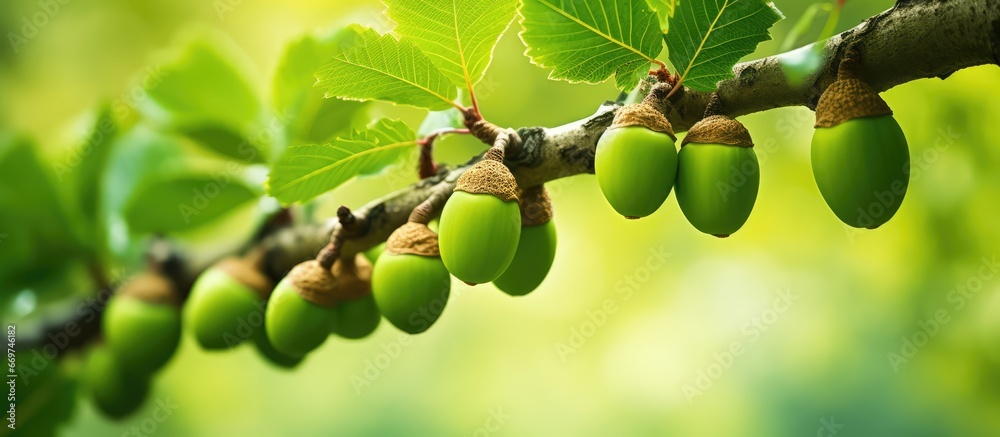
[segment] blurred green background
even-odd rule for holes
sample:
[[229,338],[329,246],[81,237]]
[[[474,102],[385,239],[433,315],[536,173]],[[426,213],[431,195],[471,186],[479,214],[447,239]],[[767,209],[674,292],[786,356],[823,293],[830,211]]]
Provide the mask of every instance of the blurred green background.
[[[687,223],[672,197],[655,215],[640,221],[623,221],[603,199],[592,175],[551,182],[560,244],[554,268],[540,289],[526,297],[512,298],[487,285],[470,287],[454,280],[452,297],[441,320],[427,333],[409,338],[385,322],[372,337],[357,342],[333,337],[291,373],[268,366],[249,346],[227,353],[205,353],[186,335],[176,356],[156,379],[149,401],[138,413],[117,423],[103,418],[85,396],[68,389],[51,392],[50,399],[79,399],[74,409],[44,406],[33,421],[69,417],[58,431],[66,436],[125,435],[136,428],[159,435],[815,435],[1000,435],[1000,282],[994,259],[999,248],[1000,132],[994,128],[1000,108],[1000,68],[971,68],[946,79],[916,81],[883,93],[909,140],[914,169],[907,198],[894,219],[876,231],[857,232],[840,223],[823,202],[810,172],[809,147],[814,115],[805,108],[779,109],[742,118],[754,136],[762,170],[760,194],[753,214],[740,232],[724,240],[700,234]],[[54,167],[78,143],[98,105],[122,97],[192,29],[207,29],[224,36],[245,53],[248,81],[266,97],[285,44],[307,32],[355,22],[387,30],[379,1],[178,1],[96,0],[67,3],[25,44],[0,50],[0,130],[35,140],[45,168]],[[0,251],[5,259],[47,260],[24,282],[1,286],[4,318],[28,327],[70,297],[86,296],[94,288],[74,254],[87,251],[54,236],[42,246],[16,227],[47,197],[64,199],[68,217],[86,205],[72,179],[55,183],[56,193],[37,194],[33,185],[10,169],[0,175]],[[591,114],[602,101],[617,96],[612,83],[595,86],[552,82],[523,56],[516,23],[501,42],[479,93],[484,116],[501,126],[556,126]],[[222,252],[248,238],[252,213],[269,208],[266,202],[244,206],[196,231],[171,236],[202,253]],[[319,199],[314,217],[328,217],[340,203],[355,207],[416,180],[407,172],[405,177],[376,177],[354,181]],[[142,238],[111,232],[108,271],[135,267]],[[773,54],[808,2],[775,1],[787,17],[751,58]],[[22,29],[22,18],[41,10],[37,1],[17,0],[0,4],[0,29],[4,35]],[[894,2],[849,0],[837,31],[850,28]],[[460,163],[484,147],[466,138],[448,138],[437,145],[439,160]],[[378,104],[371,115],[400,117],[418,127],[423,111]],[[58,371],[71,381],[81,359],[76,353],[61,360]],[[115,182],[83,189],[119,190],[132,179],[119,175]],[[213,157],[198,161],[209,169],[224,169],[227,161]],[[163,421],[154,411],[165,402],[175,406]],[[948,321],[927,322],[943,311]],[[114,165],[130,167],[128,154]],[[251,169],[247,180],[262,181]]]

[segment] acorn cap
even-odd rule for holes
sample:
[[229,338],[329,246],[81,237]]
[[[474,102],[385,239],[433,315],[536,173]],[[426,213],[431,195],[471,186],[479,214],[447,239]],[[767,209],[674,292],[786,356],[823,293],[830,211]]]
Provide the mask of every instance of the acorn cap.
[[516,201],[518,188],[516,180],[510,171],[503,163],[503,153],[501,149],[491,148],[481,160],[461,175],[456,184],[455,191],[462,191],[474,194],[491,194],[505,201]]
[[689,143],[704,144],[718,144],[731,145],[741,147],[753,147],[754,145],[749,132],[741,122],[724,115],[712,115],[701,120],[692,126],[683,140],[681,146],[682,148]]
[[372,264],[361,254],[357,254],[353,261],[338,260],[332,268],[333,275],[336,279],[337,284],[336,291],[337,299],[341,301],[358,299],[366,296],[371,293],[371,282]]
[[816,128],[827,127],[832,127],[857,118],[889,115],[893,113],[886,102],[882,99],[874,89],[858,77],[858,72],[860,68],[856,53],[847,53],[838,68],[838,79],[829,86],[822,94],[816,107]]
[[252,262],[243,258],[231,257],[222,260],[217,263],[215,267],[225,272],[238,282],[246,286],[256,293],[263,300],[267,300],[275,286],[270,279],[254,267]]
[[521,223],[522,227],[527,227],[544,225],[550,221],[553,215],[553,211],[550,197],[542,184],[523,190],[518,200],[521,218]]
[[440,257],[440,252],[438,242],[438,236],[424,224],[412,222],[408,222],[394,231],[387,240],[386,245],[385,252],[396,255],[403,254],[409,254],[432,257]]
[[308,260],[297,265],[289,272],[287,277],[296,292],[305,300],[320,306],[333,307],[337,301],[337,283],[333,274],[330,270],[323,268],[317,260]]
[[675,134],[669,121],[663,113],[647,103],[639,103],[626,106],[618,110],[609,129],[628,127],[644,127],[651,130],[669,135],[671,139],[676,140]]
[[137,274],[131,278],[123,285],[118,293],[119,296],[138,299],[145,302],[154,304],[180,306],[181,300],[175,285],[171,280],[162,274],[157,272],[143,272]]

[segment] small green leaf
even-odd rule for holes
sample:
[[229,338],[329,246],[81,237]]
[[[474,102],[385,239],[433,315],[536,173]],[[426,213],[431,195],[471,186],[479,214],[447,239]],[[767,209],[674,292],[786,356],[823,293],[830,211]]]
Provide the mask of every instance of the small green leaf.
[[714,91],[719,81],[733,77],[732,67],[743,57],[753,52],[759,43],[770,39],[769,28],[783,17],[774,5],[760,0],[682,0],[678,6],[674,16],[670,21],[670,32],[665,37],[671,63],[678,69],[683,84],[693,90],[707,92]]
[[317,84],[325,90],[325,96],[361,101],[382,100],[434,110],[442,110],[452,106],[458,90],[417,46],[403,38],[397,39],[391,35],[380,35],[372,29],[359,29],[357,42],[318,71],[316,76],[319,80]]
[[125,219],[133,233],[167,233],[187,230],[206,224],[240,206],[257,198],[258,194],[246,184],[230,175],[224,177],[197,174],[193,175],[182,175],[154,180],[139,187],[125,206]]
[[399,120],[381,119],[364,131],[355,132],[350,138],[339,138],[328,144],[294,146],[287,149],[284,155],[273,167],[267,183],[267,193],[285,204],[305,201],[333,189],[356,176],[377,173],[401,159],[407,152],[414,153],[416,142],[414,132]]
[[516,13],[517,0],[385,0],[387,7],[386,15],[397,24],[394,33],[411,41],[425,52],[445,76],[461,87],[471,87],[481,80],[492,59],[495,46],[512,21]]
[[[182,133],[203,133],[211,130],[212,135],[192,136],[196,141],[225,156],[240,159],[243,155],[236,149],[242,144],[247,144],[259,149],[257,162],[265,162],[267,147],[248,140],[261,130],[263,106],[250,81],[240,72],[247,69],[240,60],[245,56],[233,42],[214,37],[201,37],[191,41],[166,61],[155,73],[157,81],[151,81],[146,91],[150,99],[139,106],[145,116]],[[235,137],[241,138],[239,142],[231,140]]]
[[274,104],[279,113],[285,118],[287,144],[292,145],[327,142],[336,136],[350,133],[352,129],[363,126],[368,120],[368,103],[324,98],[322,91],[316,87],[316,71],[345,48],[352,45],[358,34],[350,28],[343,28],[326,35],[306,35],[288,45],[276,71],[273,87]]
[[573,82],[600,83],[614,75],[619,89],[632,89],[648,72],[649,67],[662,50],[662,32],[655,16],[644,1],[626,0],[523,0],[521,11],[521,39],[527,47],[526,55],[538,66],[554,69],[548,77]]

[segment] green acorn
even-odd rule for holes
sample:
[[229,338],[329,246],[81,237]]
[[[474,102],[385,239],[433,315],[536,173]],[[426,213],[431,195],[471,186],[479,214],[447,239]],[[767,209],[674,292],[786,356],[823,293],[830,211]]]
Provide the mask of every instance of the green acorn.
[[656,211],[668,197],[673,187],[677,170],[677,154],[674,142],[676,138],[670,123],[662,112],[648,102],[625,106],[618,110],[611,126],[603,133],[598,142],[595,154],[595,172],[599,186],[606,199],[618,213],[630,219],[645,217]]
[[237,258],[226,258],[202,273],[195,282],[184,307],[184,325],[190,326],[198,343],[205,349],[224,349],[232,347],[253,336],[253,331],[262,331],[265,303],[273,287],[271,281],[255,267],[253,261]]
[[496,287],[512,296],[522,296],[528,294],[540,285],[551,268],[555,255],[557,239],[555,226],[551,219],[552,215],[551,201],[543,185],[524,190],[519,199],[522,227],[516,253],[512,262],[505,272],[493,282]]
[[372,277],[372,293],[379,310],[389,322],[402,331],[412,334],[424,332],[437,321],[444,309],[450,293],[450,276],[440,256],[438,237],[426,225],[430,207],[428,203],[424,203],[411,214],[410,221],[394,231],[387,241],[386,249],[375,265]]
[[321,345],[326,339],[333,325],[336,315],[335,306],[337,302],[337,283],[330,269],[325,268],[316,260],[309,260],[295,266],[277,285],[269,298],[265,312],[265,329],[269,340],[276,350],[291,357],[301,357]]
[[149,386],[147,378],[130,373],[120,365],[114,353],[104,346],[96,346],[91,350],[84,366],[81,380],[87,392],[92,398],[99,410],[109,417],[116,419],[124,417],[134,412],[141,406],[147,395]]
[[899,208],[907,190],[909,179],[909,156],[906,138],[887,104],[876,91],[857,77],[856,53],[850,52],[841,63],[837,80],[824,91],[816,107],[816,130],[812,141],[811,158],[814,176],[823,198],[839,219],[851,227],[874,229],[887,222]]
[[160,273],[147,272],[139,274],[128,281],[117,295],[112,298],[105,309],[102,322],[103,331],[110,349],[116,356],[122,367],[136,374],[149,374],[160,368],[171,358],[179,343],[181,327],[181,317],[178,305],[179,298],[174,284]]
[[365,256],[358,255],[352,265],[341,262],[335,263],[333,272],[338,284],[338,288],[341,298],[335,307],[336,317],[331,332],[344,338],[353,339],[363,338],[373,333],[380,323],[381,316],[371,291],[371,278],[373,268]]
[[676,187],[678,202],[683,213],[690,223],[701,232],[725,238],[740,229],[751,213],[758,193],[759,183],[759,164],[753,149],[753,143],[749,133],[742,123],[723,115],[710,115],[692,126],[682,143],[679,159]]
[[520,234],[520,214],[517,202],[517,185],[513,175],[503,163],[503,148],[493,147],[486,154],[483,159],[459,177],[456,188],[442,211],[440,219],[440,246],[441,258],[450,273],[459,279],[471,285],[493,281],[507,269],[515,255]]

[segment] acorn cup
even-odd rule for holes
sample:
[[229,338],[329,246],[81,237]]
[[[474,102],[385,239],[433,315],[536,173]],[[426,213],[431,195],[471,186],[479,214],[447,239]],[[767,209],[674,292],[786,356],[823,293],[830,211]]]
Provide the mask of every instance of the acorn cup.
[[674,142],[676,138],[670,123],[660,110],[654,107],[651,93],[644,102],[626,106],[618,110],[612,124],[602,135],[598,142],[595,154],[595,172],[600,189],[611,206],[620,214],[629,219],[636,219],[650,215],[658,209],[668,197],[673,187],[677,170],[677,154]]
[[144,272],[135,276],[124,285],[119,293],[110,300],[104,312],[102,326],[109,349],[114,353],[121,368],[136,375],[147,375],[162,367],[171,358],[179,343],[181,328],[181,318],[178,294],[175,285],[167,278],[158,272]]
[[411,214],[409,222],[394,231],[386,242],[386,249],[376,262],[372,276],[372,294],[379,310],[389,322],[404,332],[417,334],[425,331],[438,320],[444,309],[450,293],[450,275],[440,255],[437,235],[426,226],[431,204],[424,203]]
[[100,345],[91,349],[83,368],[81,381],[85,389],[101,412],[110,418],[117,419],[124,417],[134,412],[141,406],[148,394],[149,384],[148,378],[129,372],[121,366],[116,355],[105,345]]
[[214,350],[231,348],[254,336],[257,331],[263,331],[263,323],[265,304],[274,285],[256,266],[254,259],[228,258],[219,262],[202,273],[193,285],[183,311],[185,326],[190,326],[198,343],[205,349]]
[[522,296],[531,292],[541,284],[551,268],[555,255],[557,242],[556,231],[552,218],[552,207],[550,198],[544,186],[540,185],[524,190],[519,198],[521,221],[521,231],[517,249],[513,260],[505,272],[493,282],[498,289],[512,296]]
[[277,285],[269,298],[265,312],[265,330],[270,344],[279,352],[292,358],[302,357],[322,344],[326,339],[333,326],[336,317],[337,289],[337,282],[330,269],[323,267],[318,260],[309,260],[296,265]]
[[457,278],[471,285],[490,282],[499,277],[511,263],[516,252],[521,229],[520,214],[517,202],[517,185],[514,177],[503,163],[504,149],[495,145],[486,154],[483,159],[459,177],[456,188],[442,211],[440,219],[440,255],[448,271]]
[[[684,215],[693,226],[701,232],[723,238],[727,237],[742,227],[752,211],[758,192],[760,175],[758,161],[753,149],[753,142],[747,129],[739,122],[724,115],[709,115],[692,127],[682,142],[679,159],[676,187],[678,203]],[[721,110],[717,95],[713,95],[713,103],[709,105],[708,115]]]
[[907,141],[890,108],[874,89],[858,78],[857,52],[849,51],[839,66],[838,79],[825,90],[816,107],[816,128],[812,142],[811,159],[814,176],[823,198],[839,219],[851,227],[874,229],[887,222],[899,210],[909,183],[909,157]]

